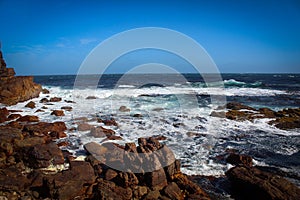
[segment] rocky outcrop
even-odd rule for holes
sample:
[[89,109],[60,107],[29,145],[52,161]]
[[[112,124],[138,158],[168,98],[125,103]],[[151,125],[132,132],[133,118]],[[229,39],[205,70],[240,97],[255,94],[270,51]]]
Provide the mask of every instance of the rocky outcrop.
[[[139,147],[134,144],[136,143],[126,143],[125,147],[112,143],[108,143],[101,145],[92,142],[85,145],[85,148],[90,154],[87,159],[93,167],[98,177],[103,177],[99,179],[96,187],[94,187],[93,194],[93,199],[167,199],[210,199],[208,195],[196,184],[189,180],[188,177],[180,172],[180,162],[173,157],[172,156],[172,152],[167,150],[165,146],[161,144],[154,138],[138,138]],[[156,170],[149,171],[149,167]],[[142,165],[145,169],[139,169]],[[138,173],[133,173],[134,171],[138,171]],[[121,168],[124,170],[118,170]]]
[[39,94],[42,90],[41,85],[37,84],[33,82],[33,77],[31,76],[15,76],[15,72],[14,72],[13,68],[6,68],[6,64],[2,56],[2,52],[0,50],[0,103],[8,105],[13,105],[39,96]]
[[300,189],[296,186],[287,180],[277,175],[262,171],[254,167],[250,168],[243,166],[240,166],[232,168],[226,174],[232,184],[233,192],[234,197],[238,199],[252,199],[279,200],[283,200],[287,199],[294,200],[299,199],[300,195]]
[[280,111],[274,111],[268,108],[264,108],[256,109],[249,106],[244,105],[240,103],[234,102],[230,102],[232,103],[229,103],[224,106],[219,107],[218,109],[223,109],[227,108],[228,109],[225,113],[225,111],[212,111],[211,116],[216,117],[222,118],[226,118],[232,120],[242,121],[246,120],[253,121],[254,119],[265,118],[275,118],[269,122],[270,125],[274,125],[276,127],[280,129],[291,129],[300,128],[300,108],[294,108],[284,109]]
[[240,155],[232,153],[228,157],[226,161],[236,166],[226,172],[226,176],[227,176],[231,184],[231,192],[232,196],[236,199],[255,199],[278,200],[283,200],[287,199],[294,200],[299,199],[300,195],[300,189],[295,185],[289,181],[284,178],[272,173],[260,170],[256,167],[252,167],[252,157],[244,155]]

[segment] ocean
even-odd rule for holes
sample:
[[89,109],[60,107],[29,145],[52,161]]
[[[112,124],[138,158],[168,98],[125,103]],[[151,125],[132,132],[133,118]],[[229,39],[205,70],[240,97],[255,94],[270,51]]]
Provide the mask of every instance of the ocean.
[[[300,130],[296,129],[290,130],[281,130],[267,123],[271,119],[256,119],[252,121],[237,121],[213,117],[209,114],[220,105],[230,101],[239,102],[255,108],[266,107],[277,111],[286,108],[295,108],[300,107],[300,74],[221,74],[223,81],[214,82],[214,78],[205,83],[203,78],[198,74],[132,74],[128,75],[116,74],[104,74],[98,82],[99,75],[90,75],[81,80],[74,75],[35,76],[33,80],[49,90],[51,94],[41,94],[40,97],[32,100],[37,104],[37,109],[45,105],[38,101],[44,97],[62,97],[63,101],[47,105],[45,112],[36,112],[29,108],[24,108],[27,102],[19,103],[9,109],[21,109],[28,114],[38,115],[41,121],[64,121],[70,129],[75,126],[76,118],[87,117],[91,125],[100,125],[97,121],[91,120],[96,117],[104,119],[114,118],[120,126],[116,127],[107,127],[115,130],[116,134],[124,139],[112,141],[121,144],[128,142],[137,142],[137,138],[157,135],[166,137],[163,143],[173,150],[176,158],[180,159],[182,166],[182,171],[187,174],[222,176],[232,166],[220,158],[233,148],[240,153],[252,156],[256,165],[265,166],[277,169],[288,174],[288,176],[299,180],[300,174]],[[105,138],[93,138],[88,131],[67,131],[68,137],[60,140],[67,140],[71,145],[65,148],[77,156],[84,155],[83,145],[91,141],[103,143]],[[65,111],[65,116],[58,117],[50,115],[51,110],[61,109],[62,106],[73,106],[73,111]],[[75,81],[85,83],[73,90]],[[127,112],[122,112],[118,109],[122,106],[128,108]],[[95,85],[89,85],[90,80],[98,83]],[[63,100],[77,102],[70,104]]]

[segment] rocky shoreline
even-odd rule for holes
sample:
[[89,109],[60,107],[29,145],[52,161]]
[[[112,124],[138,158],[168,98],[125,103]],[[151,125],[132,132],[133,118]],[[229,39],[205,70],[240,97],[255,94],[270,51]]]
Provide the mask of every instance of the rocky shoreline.
[[[233,165],[223,177],[187,176],[180,171],[180,160],[176,160],[172,152],[159,140],[165,140],[164,136],[145,138],[138,138],[137,145],[135,141],[121,145],[111,142],[122,138],[116,135],[113,129],[108,127],[118,126],[118,122],[113,119],[104,119],[98,118],[94,119],[99,125],[91,125],[87,118],[74,119],[74,127],[68,128],[64,121],[56,121],[52,123],[40,121],[36,115],[22,115],[22,110],[10,110],[8,106],[37,97],[42,92],[47,95],[49,91],[34,83],[31,77],[14,77],[14,70],[8,70],[1,54],[1,66],[2,72],[0,91],[0,100],[3,105],[0,109],[0,199],[18,199],[22,200],[41,199],[161,199],[264,199],[300,199],[300,190],[297,186],[281,176],[254,165],[251,156],[241,155],[234,151],[225,152],[221,159]],[[231,102],[210,114],[216,117],[225,117],[232,120],[248,120],[252,121],[258,118],[274,118],[269,123],[281,129],[299,128],[300,109],[288,109],[276,112],[266,108],[258,110],[242,104]],[[59,139],[68,137],[67,132],[87,131],[94,137],[106,138],[107,142],[101,145],[94,142],[84,144],[84,151],[85,157],[76,157],[62,148],[71,145],[67,142]],[[75,103],[58,97],[46,97],[39,100],[45,106],[37,107],[33,101],[27,103],[24,107],[40,112],[47,110],[47,105],[63,101],[71,105]],[[51,115],[60,117],[72,111],[72,106],[64,106],[59,110],[52,110]],[[126,108],[120,108],[120,112],[127,112]],[[144,169],[139,167],[146,163]],[[8,91],[14,91],[11,95]]]

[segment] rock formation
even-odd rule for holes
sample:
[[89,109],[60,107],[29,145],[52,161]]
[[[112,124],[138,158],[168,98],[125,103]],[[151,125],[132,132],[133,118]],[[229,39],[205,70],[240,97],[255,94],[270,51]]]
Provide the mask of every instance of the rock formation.
[[40,85],[33,82],[33,77],[31,76],[15,76],[15,72],[13,68],[7,68],[1,51],[0,52],[0,103],[8,105],[13,105],[18,103],[24,101],[28,100],[32,98],[38,97],[42,89]]

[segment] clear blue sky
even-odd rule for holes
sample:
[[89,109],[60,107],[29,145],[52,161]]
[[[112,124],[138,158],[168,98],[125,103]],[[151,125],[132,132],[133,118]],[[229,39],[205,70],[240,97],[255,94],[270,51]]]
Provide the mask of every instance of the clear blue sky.
[[[290,73],[300,73],[300,1],[294,0],[256,0],[251,1],[245,0],[209,0],[205,1],[195,0],[169,1],[165,0],[113,1],[89,1],[71,0],[67,1],[57,0],[42,1],[34,0],[0,0],[0,39],[2,43],[2,50],[9,67],[14,67],[18,75],[39,74],[75,74],[83,60],[92,49],[102,41],[115,34],[126,30],[141,27],[164,27],[181,32],[191,37],[204,47],[216,63],[221,72],[256,73],[260,72],[277,73],[285,72]],[[128,59],[120,59],[117,63],[120,67],[116,66],[110,73],[124,72],[129,69],[133,59],[138,65],[143,57],[149,57],[143,62],[156,61],[153,57],[159,53],[144,52],[128,56]],[[178,69],[186,72],[183,62],[177,62]],[[157,56],[162,58],[164,54]]]

